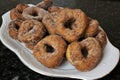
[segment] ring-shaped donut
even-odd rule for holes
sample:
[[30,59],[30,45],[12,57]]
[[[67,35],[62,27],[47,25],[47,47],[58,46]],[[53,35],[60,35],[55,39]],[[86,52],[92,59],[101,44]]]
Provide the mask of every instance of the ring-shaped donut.
[[64,8],[66,9],[62,9],[58,15],[56,23],[57,25],[57,29],[56,27],[57,31],[57,34],[61,35],[63,38],[69,42],[71,42],[77,40],[78,40],[78,38],[82,36],[87,26],[87,17],[83,11],[79,9],[72,9]]
[[22,14],[25,19],[31,19],[40,20],[38,21],[42,20],[42,19],[44,16],[45,15],[48,13],[47,11],[41,8],[37,7],[33,6],[35,7],[29,7],[25,9],[24,10]]
[[61,39],[63,38],[57,35],[50,35],[46,37],[39,42],[37,44],[34,48],[33,53],[33,54],[37,60],[41,62],[41,64],[42,64],[47,67],[52,68],[57,67],[62,61],[66,50],[66,46],[67,46],[65,41],[63,40],[65,39]]
[[21,42],[29,43],[29,42],[33,43],[31,42],[35,43],[42,39],[46,31],[44,25],[40,22],[36,20],[25,20],[21,25],[19,31],[18,37]]
[[[75,66],[75,68],[81,71],[89,71],[93,69],[93,68],[97,66],[97,65],[101,59],[102,55],[102,50],[100,45],[98,41],[99,40],[94,39],[96,38],[89,37],[84,40],[80,42],[73,42],[68,46],[66,55],[67,59],[71,64]],[[84,57],[83,53],[85,50],[88,54],[85,56]]]

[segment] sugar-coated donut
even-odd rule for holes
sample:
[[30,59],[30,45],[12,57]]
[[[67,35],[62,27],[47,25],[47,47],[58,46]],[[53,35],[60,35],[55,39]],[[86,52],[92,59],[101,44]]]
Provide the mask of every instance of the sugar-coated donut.
[[14,39],[18,39],[18,31],[20,27],[20,26],[23,21],[18,19],[14,19],[16,20],[11,21],[8,26],[9,31],[9,35]]
[[47,67],[52,68],[57,67],[62,62],[66,49],[66,45],[67,47],[66,43],[60,36],[56,35],[50,35],[46,37],[39,42],[38,41],[37,45],[34,47],[33,54],[38,61],[40,61],[40,63]]
[[[75,66],[75,68],[81,71],[89,71],[93,69],[93,68],[97,66],[97,65],[101,59],[102,55],[102,50],[100,45],[98,41],[99,40],[94,39],[96,38],[89,37],[84,40],[80,42],[73,42],[68,46],[66,55],[67,59],[71,64]],[[83,54],[85,50],[88,54],[85,56]]]
[[22,14],[25,19],[31,19],[40,20],[38,21],[42,20],[42,19],[44,16],[45,15],[48,13],[47,11],[41,8],[37,7],[29,7],[25,9],[24,10]]
[[36,20],[25,20],[21,25],[19,30],[18,39],[22,42],[28,43],[30,42],[33,43],[31,42],[35,43],[42,39],[46,31],[44,25],[40,22]]
[[79,9],[72,9],[64,8],[66,9],[62,9],[58,15],[56,23],[57,25],[57,29],[56,27],[57,31],[57,34],[61,35],[66,41],[71,42],[77,40],[78,40],[78,38],[82,36],[87,26],[87,17],[83,11]]

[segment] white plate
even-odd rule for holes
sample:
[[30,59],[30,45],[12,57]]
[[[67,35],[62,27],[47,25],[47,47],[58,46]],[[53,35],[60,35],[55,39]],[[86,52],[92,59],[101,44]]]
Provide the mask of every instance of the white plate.
[[81,72],[77,70],[70,64],[65,59],[64,61],[61,66],[60,66],[55,69],[51,69],[44,66],[37,61],[32,54],[32,51],[31,51],[24,46],[24,44],[23,44],[18,41],[13,39],[9,36],[8,29],[8,25],[10,21],[10,12],[6,12],[2,17],[3,20],[2,25],[0,31],[0,38],[2,43],[16,54],[24,64],[32,70],[38,73],[49,76],[58,77],[65,77],[81,79],[88,80],[97,79],[102,77],[108,74],[114,69],[117,64],[119,60],[119,50],[112,45],[109,40],[107,40],[107,44],[104,50],[104,54],[102,59],[100,63],[92,70],[88,72]]

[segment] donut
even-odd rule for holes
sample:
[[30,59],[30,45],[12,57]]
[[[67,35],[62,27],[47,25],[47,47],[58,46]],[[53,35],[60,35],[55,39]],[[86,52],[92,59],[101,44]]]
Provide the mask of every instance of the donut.
[[58,66],[62,62],[66,49],[67,46],[66,43],[60,36],[56,35],[50,35],[46,37],[45,38],[38,42],[34,48],[33,53],[34,56],[40,63],[49,68],[54,68]]
[[23,21],[18,19],[14,19],[16,20],[11,21],[8,26],[9,34],[13,39],[17,39],[18,37],[18,31],[20,27],[20,26]]
[[38,41],[42,39],[46,31],[44,25],[40,22],[36,20],[25,20],[21,25],[19,30],[18,39],[22,42],[29,43],[29,42],[33,43],[37,43]]
[[37,7],[29,7],[25,9],[24,10],[22,14],[25,19],[31,19],[40,20],[38,21],[42,20],[43,16],[47,14],[48,12],[45,10],[41,8]]
[[36,6],[40,8],[42,8],[46,10],[53,4],[51,0],[43,0],[43,1],[37,4]]
[[60,12],[63,8],[64,7],[52,6],[48,8],[48,10],[50,13],[55,12]]
[[18,19],[23,19],[22,13],[24,9],[28,7],[28,5],[24,4],[19,4],[16,6],[17,7],[11,10],[10,11],[10,16],[11,20]]
[[98,21],[94,19],[88,18],[88,26],[85,33],[85,37],[93,37],[96,33],[97,35],[99,24],[99,22]]
[[95,68],[100,61],[102,56],[102,50],[100,45],[98,41],[97,39],[96,41],[96,39],[92,37],[89,37],[80,42],[73,42],[70,44],[69,44],[67,49],[66,56],[67,60],[74,66],[76,66],[74,67],[80,71],[84,71],[82,72],[93,70],[91,69]]
[[58,15],[56,23],[57,25],[56,30],[57,34],[62,36],[66,41],[71,42],[79,39],[79,36],[80,38],[83,34],[87,26],[87,17],[84,12],[79,9],[72,9],[64,8],[66,9],[62,9]]
[[46,28],[50,35],[51,34],[55,34],[56,32],[56,22],[57,14],[59,13],[55,12],[54,13],[50,13],[44,16],[42,21]]
[[97,33],[96,38],[100,43],[102,48],[104,49],[105,45],[106,47],[107,42],[107,38],[106,34],[103,30],[99,30],[98,35]]

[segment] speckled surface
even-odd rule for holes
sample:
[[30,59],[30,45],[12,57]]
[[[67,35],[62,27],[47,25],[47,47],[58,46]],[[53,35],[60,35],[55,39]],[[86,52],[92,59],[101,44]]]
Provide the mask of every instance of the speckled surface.
[[[76,8],[80,8],[89,16],[96,19],[100,22],[101,27],[105,30],[112,44],[119,49],[120,49],[120,1],[118,0],[53,0],[55,5],[67,7]],[[31,70],[24,65],[14,53],[7,48],[0,42],[0,80],[72,80],[74,79],[63,78],[59,78],[44,76],[37,73]],[[1,0],[0,3],[0,16],[17,5],[19,3],[30,3],[35,4],[41,1],[42,0]],[[98,80],[120,80],[120,62],[119,62],[115,69],[109,74],[106,76]],[[1,16],[0,19],[0,26],[2,22]]]

